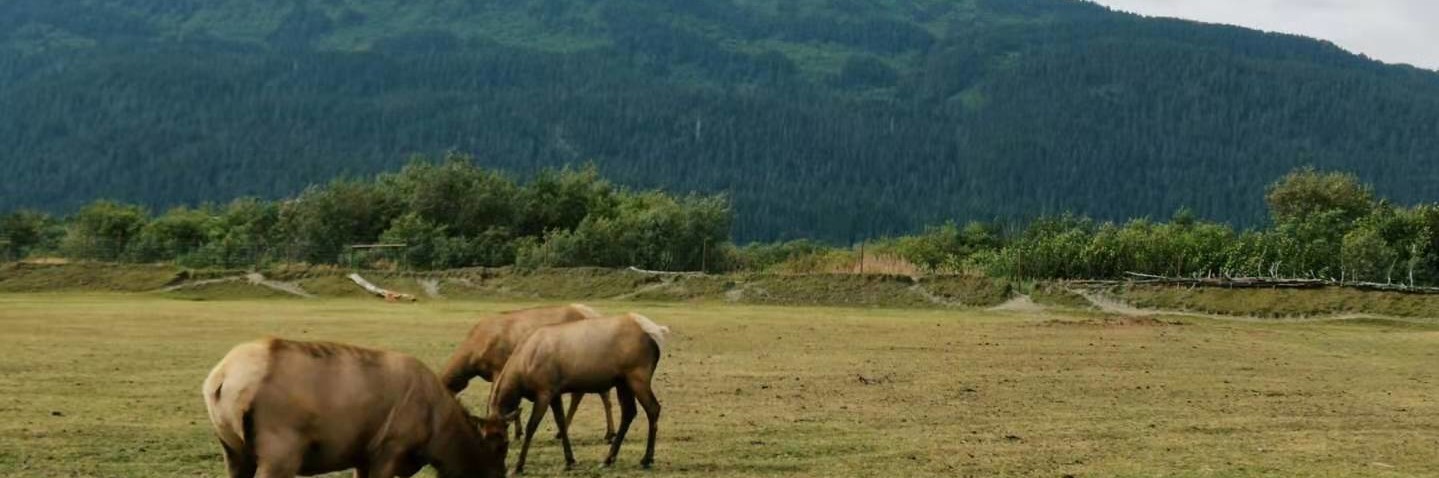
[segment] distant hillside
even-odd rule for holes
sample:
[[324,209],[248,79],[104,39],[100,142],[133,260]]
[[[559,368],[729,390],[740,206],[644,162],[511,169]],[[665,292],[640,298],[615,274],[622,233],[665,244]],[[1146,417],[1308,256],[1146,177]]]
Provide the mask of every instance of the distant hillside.
[[810,236],[840,241],[904,230],[939,220],[1009,218],[1069,210],[1105,217],[1166,216],[1179,207],[1242,224],[1263,219],[1262,187],[1298,164],[1355,171],[1384,195],[1405,202],[1439,197],[1439,73],[1377,63],[1316,40],[1180,21],[1142,18],[1071,0],[515,0],[400,2],[385,0],[8,0],[0,9],[0,209],[32,206],[63,212],[99,196],[138,201],[157,207],[250,195],[279,197],[333,177],[396,169],[411,154],[458,150],[474,154],[486,165],[524,173],[543,166],[593,161],[609,176],[635,186],[731,193],[739,216],[735,233],[742,240]]

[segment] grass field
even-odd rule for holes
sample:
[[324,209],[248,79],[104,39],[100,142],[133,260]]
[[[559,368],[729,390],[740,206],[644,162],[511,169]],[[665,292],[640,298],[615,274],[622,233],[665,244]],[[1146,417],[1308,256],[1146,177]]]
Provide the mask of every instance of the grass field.
[[[1435,476],[1439,466],[1439,322],[1358,321],[1284,324],[1175,318],[1149,319],[968,311],[807,308],[626,302],[592,304],[604,311],[638,310],[673,328],[676,334],[661,363],[655,388],[665,406],[655,470],[646,473],[636,466],[643,448],[643,417],[638,419],[616,469],[600,470],[602,424],[597,401],[586,406],[574,431],[580,468],[564,474],[553,431],[543,432],[531,455],[529,475],[544,476]],[[220,453],[210,434],[198,388],[209,369],[233,344],[269,333],[292,338],[336,340],[406,351],[437,367],[481,314],[533,304],[464,301],[388,304],[367,299],[187,301],[150,295],[8,294],[0,302],[0,476],[222,476]],[[464,398],[477,411],[488,385],[477,383]]]

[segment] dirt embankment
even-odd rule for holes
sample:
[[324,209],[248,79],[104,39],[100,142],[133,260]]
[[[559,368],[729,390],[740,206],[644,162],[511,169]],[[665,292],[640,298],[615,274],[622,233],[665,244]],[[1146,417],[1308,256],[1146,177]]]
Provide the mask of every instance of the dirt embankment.
[[[362,276],[383,288],[427,300],[501,299],[571,301],[591,300],[692,301],[748,304],[907,308],[983,308],[998,312],[1040,314],[1052,309],[1083,310],[1127,316],[1181,315],[1246,320],[1317,320],[1377,318],[1439,318],[1439,296],[1336,288],[1314,289],[1233,289],[1138,285],[1092,285],[1058,282],[1036,283],[1018,288],[1007,281],[978,276],[939,276],[919,278],[895,275],[738,273],[722,275],[657,273],[627,269],[582,268],[525,270],[510,268],[475,268],[428,272],[363,271]],[[166,265],[128,265],[101,263],[13,263],[0,265],[0,292],[79,292],[154,293],[195,300],[278,298],[362,298],[370,295],[344,276],[351,271],[332,267],[288,267],[259,271],[188,270]]]
[[[475,268],[432,272],[362,271],[363,277],[381,287],[427,300],[504,299],[571,300],[705,301],[753,304],[879,307],[912,307],[980,308],[999,305],[1012,297],[1008,283],[974,276],[947,276],[918,279],[906,276],[837,274],[790,275],[745,273],[722,275],[656,273],[627,269],[582,268],[525,270],[510,268]],[[281,297],[296,298],[366,298],[367,293],[344,276],[350,271],[331,267],[281,268],[264,271],[192,271],[164,265],[125,265],[90,263],[66,263],[58,264],[16,264],[0,267],[0,292],[108,292],[157,293],[195,300],[210,300]]]
[[1084,298],[1098,311],[1125,316],[1147,316],[1159,314],[1182,315],[1231,320],[1284,321],[1308,321],[1394,319],[1439,319],[1439,295],[1412,294],[1331,287],[1316,289],[1236,289],[1143,285],[1121,285],[1104,287],[1072,287],[1071,292]]

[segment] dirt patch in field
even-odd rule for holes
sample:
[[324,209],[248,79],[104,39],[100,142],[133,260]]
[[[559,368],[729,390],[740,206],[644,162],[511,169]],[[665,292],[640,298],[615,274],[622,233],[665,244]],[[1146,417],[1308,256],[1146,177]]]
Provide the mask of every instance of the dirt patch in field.
[[1035,285],[1029,295],[1036,303],[1046,306],[1088,310],[1092,310],[1097,307],[1087,298],[1064,283],[1056,282],[1044,282]]
[[1033,313],[1043,313],[1046,309],[1046,307],[1037,303],[1028,296],[1024,295],[1020,295],[1002,304],[988,309],[989,311],[1004,312]]
[[1169,320],[1152,316],[1111,316],[1076,320],[1051,319],[1037,324],[1043,327],[1067,327],[1100,328],[1163,327],[1182,326],[1187,324],[1176,320]]

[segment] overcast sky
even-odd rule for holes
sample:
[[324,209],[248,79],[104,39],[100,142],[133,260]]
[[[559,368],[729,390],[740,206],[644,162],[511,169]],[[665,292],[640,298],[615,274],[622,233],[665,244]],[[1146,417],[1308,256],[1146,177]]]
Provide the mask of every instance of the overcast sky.
[[1406,63],[1431,69],[1439,69],[1439,0],[1095,0],[1114,9],[1154,16],[1178,17],[1206,22],[1233,24],[1262,30],[1292,33],[1328,40],[1344,48],[1389,63]]

